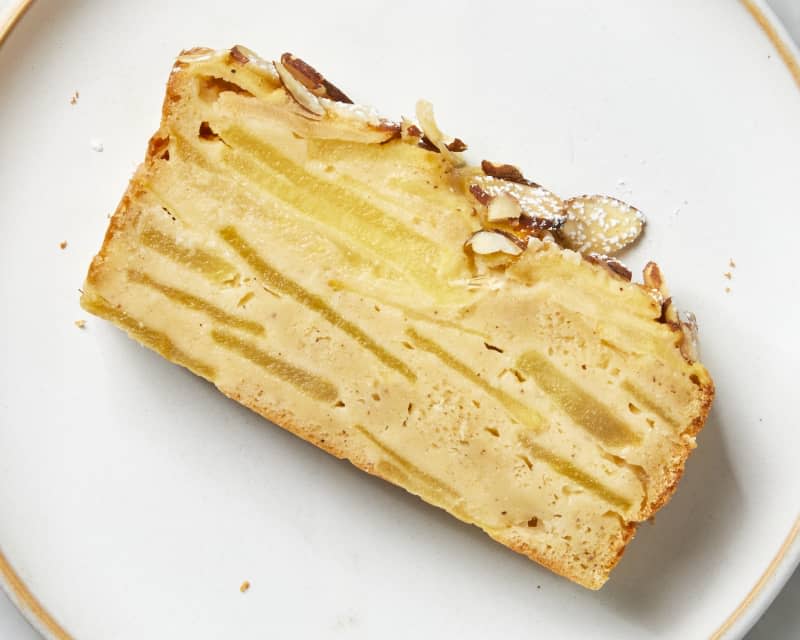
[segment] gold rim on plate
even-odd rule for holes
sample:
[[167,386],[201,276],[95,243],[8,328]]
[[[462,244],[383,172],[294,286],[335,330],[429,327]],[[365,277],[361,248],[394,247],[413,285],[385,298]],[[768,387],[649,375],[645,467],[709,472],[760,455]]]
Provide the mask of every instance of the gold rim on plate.
[[[43,606],[16,572],[0,549],[0,582],[14,603],[35,628],[50,640],[72,640],[72,637]],[[762,574],[746,596],[710,637],[710,640],[722,640],[763,591],[781,565],[800,534],[800,517],[799,515],[778,551]],[[762,0],[740,0],[772,43],[800,89],[800,59],[776,27],[774,16],[762,6]],[[21,0],[11,11],[4,23],[0,25],[0,46],[8,36],[35,0]]]
[[0,24],[0,45],[4,41],[33,2],[33,0],[21,0],[10,12],[4,23]]

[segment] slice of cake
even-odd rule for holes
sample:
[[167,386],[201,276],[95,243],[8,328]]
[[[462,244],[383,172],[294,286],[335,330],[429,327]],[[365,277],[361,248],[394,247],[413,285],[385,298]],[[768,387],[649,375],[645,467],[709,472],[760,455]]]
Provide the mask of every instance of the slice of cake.
[[695,354],[692,325],[679,320],[656,265],[646,267],[644,284],[635,284],[625,266],[607,256],[638,237],[644,220],[634,208],[611,198],[583,196],[565,200],[527,179],[513,166],[486,162],[470,167],[462,158],[464,143],[439,131],[428,103],[417,105],[417,121],[392,122],[357,104],[307,64],[287,53],[277,62],[265,62],[241,46],[228,51],[192,50],[180,55],[170,76],[161,125],[111,221],[103,246],[91,265],[81,301],[85,309],[116,324],[141,343],[214,383],[223,393],[327,451],[396,484],[485,531],[492,538],[588,588],[601,587],[640,523],[665,504],[675,488],[713,398],[713,382]]

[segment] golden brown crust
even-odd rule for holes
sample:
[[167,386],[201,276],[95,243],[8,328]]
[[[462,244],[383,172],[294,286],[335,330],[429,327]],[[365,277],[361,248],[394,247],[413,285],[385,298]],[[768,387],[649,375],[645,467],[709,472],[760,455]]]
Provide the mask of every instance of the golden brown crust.
[[[648,504],[643,519],[650,517],[667,504],[673,495],[684,472],[687,460],[694,448],[693,444],[687,444],[680,448],[680,452],[677,458],[673,460],[668,478],[662,489]],[[709,378],[706,382],[698,385],[701,393],[701,405],[699,413],[682,435],[693,438],[700,432],[705,424],[712,405],[715,394],[714,382]]]

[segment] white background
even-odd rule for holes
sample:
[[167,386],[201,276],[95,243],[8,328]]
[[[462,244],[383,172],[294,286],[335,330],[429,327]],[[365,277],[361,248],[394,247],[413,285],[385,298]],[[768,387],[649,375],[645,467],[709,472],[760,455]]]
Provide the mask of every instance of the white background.
[[[747,640],[779,640],[793,638],[800,638],[800,570],[798,570],[764,616],[747,636]],[[40,636],[29,625],[14,607],[4,594],[0,590],[0,639],[19,640],[37,640]],[[769,3],[784,22],[797,42],[800,42],[800,0],[770,0]],[[16,3],[12,0],[0,0],[0,16],[4,15],[4,8]]]

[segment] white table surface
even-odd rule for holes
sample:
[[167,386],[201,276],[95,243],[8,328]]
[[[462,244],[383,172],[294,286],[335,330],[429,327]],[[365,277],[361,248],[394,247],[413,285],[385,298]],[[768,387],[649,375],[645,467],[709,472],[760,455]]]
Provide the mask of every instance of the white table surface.
[[[747,640],[786,640],[800,638],[800,569],[798,569],[766,613],[747,636]],[[0,589],[0,640],[40,640],[40,635],[28,623]],[[783,21],[796,42],[800,43],[800,0],[769,0],[769,4]],[[5,9],[15,3],[14,0],[0,0],[0,16],[4,15]]]

